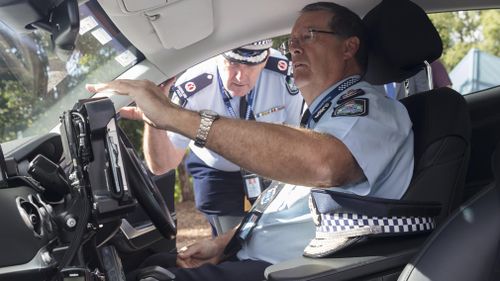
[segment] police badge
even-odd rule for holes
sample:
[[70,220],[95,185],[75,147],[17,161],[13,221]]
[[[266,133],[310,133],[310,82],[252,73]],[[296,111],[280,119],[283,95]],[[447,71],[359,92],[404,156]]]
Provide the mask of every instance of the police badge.
[[286,76],[285,80],[288,92],[293,96],[299,93],[299,90],[296,85],[295,85],[293,76]]

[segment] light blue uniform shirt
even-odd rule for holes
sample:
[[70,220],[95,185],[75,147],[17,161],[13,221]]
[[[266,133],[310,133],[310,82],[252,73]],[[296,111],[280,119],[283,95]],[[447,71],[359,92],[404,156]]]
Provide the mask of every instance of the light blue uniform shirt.
[[[253,93],[254,97],[252,106],[256,121],[281,124],[286,124],[294,126],[299,126],[303,99],[300,93],[291,94],[287,88],[286,76],[277,72],[268,69],[264,69],[258,79],[254,88]],[[184,74],[180,76],[176,82],[177,86],[198,76],[204,73],[211,76],[212,83],[188,98],[185,108],[190,110],[197,111],[204,109],[209,109],[214,111],[225,117],[234,118],[228,111],[221,95],[217,75],[217,67],[216,58],[212,58],[187,70]],[[173,144],[178,148],[185,149],[188,145],[194,153],[206,163],[206,165],[223,171],[240,171],[239,167],[216,153],[205,148],[200,148],[194,145],[194,142],[183,136],[169,131],[168,135]],[[239,119],[239,106],[240,98],[236,97],[230,100],[233,110]],[[283,59],[283,62],[287,62],[285,57],[275,50],[271,49],[271,56]]]
[[[361,81],[347,89],[333,99],[332,104],[317,122],[311,121],[310,128],[315,131],[332,135],[342,141],[348,148],[362,169],[366,177],[365,181],[351,186],[331,187],[338,191],[352,192],[359,195],[393,199],[400,199],[405,192],[410,182],[413,171],[413,133],[411,129],[412,125],[405,107],[399,102],[388,98],[375,87],[366,82]],[[258,222],[251,235],[237,255],[240,260],[248,259],[261,260],[273,263],[300,257],[305,247],[315,235],[315,226],[312,220],[308,206],[310,187],[298,186],[287,184],[266,209]],[[355,97],[354,99],[366,99],[367,103],[366,108],[367,112],[366,116],[333,116],[335,110],[341,108],[337,101],[352,89],[360,89],[364,91],[363,95]],[[310,108],[314,109],[320,102],[337,84],[331,87],[314,100]]]

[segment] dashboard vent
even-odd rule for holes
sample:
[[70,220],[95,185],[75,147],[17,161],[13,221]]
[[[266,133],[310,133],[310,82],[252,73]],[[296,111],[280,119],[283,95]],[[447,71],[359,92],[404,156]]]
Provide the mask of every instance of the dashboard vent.
[[37,206],[30,202],[24,199],[19,197],[17,201],[18,208],[21,216],[26,225],[33,231],[36,237],[41,237],[43,228],[42,219]]

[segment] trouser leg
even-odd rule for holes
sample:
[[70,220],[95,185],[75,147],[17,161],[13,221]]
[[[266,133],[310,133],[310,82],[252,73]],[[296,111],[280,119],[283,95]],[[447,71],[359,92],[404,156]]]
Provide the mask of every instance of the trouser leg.
[[200,267],[191,269],[171,268],[167,269],[170,271],[176,276],[176,281],[234,281],[260,281],[265,280],[264,274],[264,270],[271,264],[263,261],[244,260],[246,261],[228,261],[217,265],[207,264]]
[[[207,264],[197,268],[189,269],[175,268],[175,255],[168,253],[159,253],[149,257],[141,264],[140,268],[151,266],[160,266],[167,269],[176,276],[175,281],[212,281],[260,281],[264,280],[264,269],[272,264],[262,261],[246,260],[244,261],[232,260],[221,263],[217,265]],[[135,281],[139,270],[127,275],[127,281]]]

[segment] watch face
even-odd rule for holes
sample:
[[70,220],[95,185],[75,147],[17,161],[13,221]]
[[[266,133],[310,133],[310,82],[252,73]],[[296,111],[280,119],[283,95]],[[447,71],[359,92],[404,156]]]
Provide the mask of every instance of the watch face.
[[216,118],[220,115],[216,112],[211,110],[201,110],[200,113],[200,115],[208,116],[210,117],[214,117]]

